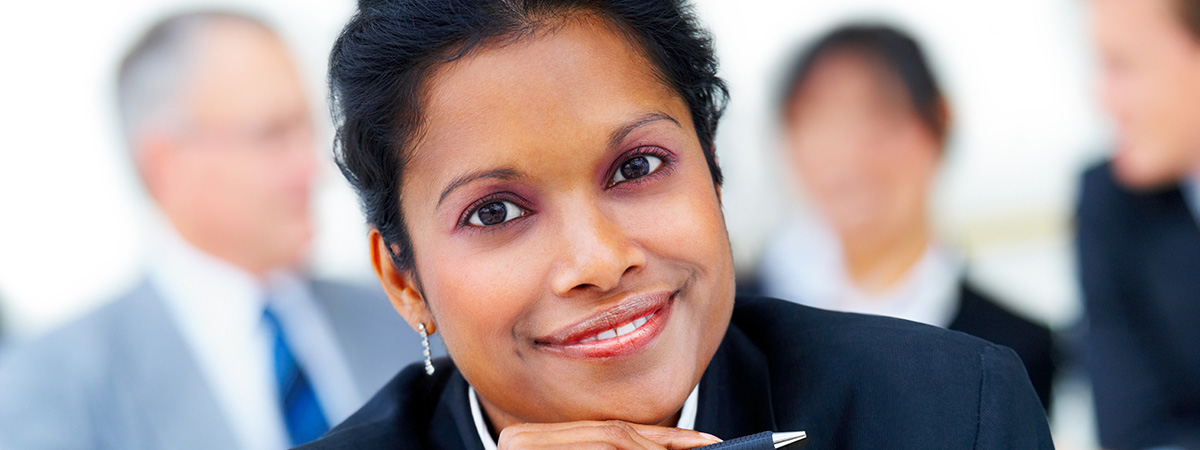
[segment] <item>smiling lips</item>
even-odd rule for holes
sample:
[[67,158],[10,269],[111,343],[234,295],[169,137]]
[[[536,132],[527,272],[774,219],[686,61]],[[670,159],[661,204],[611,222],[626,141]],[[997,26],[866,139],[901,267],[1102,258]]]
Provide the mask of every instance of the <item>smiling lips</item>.
[[607,330],[596,335],[579,341],[580,343],[584,343],[607,340],[626,335],[645,325],[651,319],[655,316],[656,312],[643,317],[638,318],[633,321],[619,327]]
[[611,308],[535,341],[539,347],[549,352],[574,359],[610,359],[633,355],[644,351],[664,329],[677,292],[668,291],[645,294],[632,297]]

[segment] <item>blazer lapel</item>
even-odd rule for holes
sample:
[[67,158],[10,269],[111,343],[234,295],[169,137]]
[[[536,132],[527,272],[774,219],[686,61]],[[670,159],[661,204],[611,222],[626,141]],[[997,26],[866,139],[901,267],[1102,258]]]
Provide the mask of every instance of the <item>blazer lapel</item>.
[[770,390],[770,377],[767,358],[735,325],[731,324],[726,335],[701,379],[699,392],[696,430],[713,434],[723,439],[729,439],[765,431],[791,431],[787,430],[776,430],[776,425]]
[[433,448],[441,450],[484,450],[480,437],[475,427],[474,420],[470,410],[469,400],[467,394],[467,383],[455,367],[449,367],[452,372],[443,390],[436,408],[432,416],[429,432],[429,438]]
[[[695,429],[728,439],[765,431],[777,431],[770,393],[770,382],[766,355],[751,342],[739,329],[732,325],[701,379]],[[428,435],[433,448],[441,450],[484,450],[469,409],[466,381],[454,367],[446,367],[452,370],[432,417]]]
[[151,436],[146,448],[196,449],[237,448],[232,432],[188,347],[169,314],[163,301],[148,283],[144,284],[129,297],[129,311],[124,316],[127,322],[117,329],[114,336],[115,348],[122,349],[114,362],[113,390],[124,394],[114,396],[130,414],[137,416],[137,435]]
[[1200,229],[1180,190],[1176,189],[1153,196],[1152,213],[1144,215],[1145,245],[1135,259],[1143,262],[1137,266],[1142,272],[1142,298],[1139,306],[1146,309],[1152,322],[1160,325],[1152,332],[1164,346],[1157,353],[1170,356],[1159,362],[1164,365],[1173,366],[1172,370],[1190,374],[1193,378],[1200,373],[1200,359],[1191,356],[1197,354],[1195,344],[1200,334],[1193,319],[1200,316],[1200,305],[1196,293],[1200,291]]

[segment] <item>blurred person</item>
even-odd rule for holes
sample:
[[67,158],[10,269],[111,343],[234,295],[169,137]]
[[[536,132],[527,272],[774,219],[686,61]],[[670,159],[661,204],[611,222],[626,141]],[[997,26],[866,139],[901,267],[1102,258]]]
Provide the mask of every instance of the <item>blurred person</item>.
[[948,105],[919,45],[905,33],[885,25],[849,24],[832,31],[798,56],[786,78],[781,107],[789,171],[815,207],[819,221],[794,216],[768,244],[757,275],[743,288],[825,309],[898,317],[967,333],[1012,348],[1019,354],[1045,409],[1049,407],[1055,364],[1052,335],[1048,328],[1009,311],[965,281],[963,258],[935,238],[928,212],[931,187],[944,155],[950,120]]
[[813,448],[870,449],[1053,448],[1045,418],[1016,353],[981,339],[899,319],[824,311],[776,299],[735,297],[733,257],[721,203],[721,174],[713,140],[726,97],[709,37],[683,0],[378,0],[362,3],[337,40],[330,57],[330,83],[337,127],[338,161],[360,197],[370,228],[371,261],[393,304],[415,332],[440,334],[450,357],[410,365],[347,421],[304,449],[686,449],[767,430],[805,431]]
[[381,292],[311,279],[302,270],[313,232],[309,206],[318,166],[310,107],[299,74],[281,39],[261,21],[236,13],[212,11],[174,15],[155,24],[128,53],[120,66],[118,93],[122,123],[140,178],[168,225],[157,231],[146,276],[133,290],[71,324],[18,350],[0,368],[0,447],[8,449],[282,449],[310,441],[346,417],[405,364],[420,358],[419,347],[399,336],[401,326]]
[[1200,0],[1094,0],[1090,2],[1094,38],[1103,61],[1102,99],[1115,122],[1117,134],[1116,151],[1110,160],[1085,171],[1077,211],[1077,244],[1079,269],[1088,325],[1085,348],[1094,392],[1100,443],[1114,449],[1169,448],[1200,449],[1200,206]]

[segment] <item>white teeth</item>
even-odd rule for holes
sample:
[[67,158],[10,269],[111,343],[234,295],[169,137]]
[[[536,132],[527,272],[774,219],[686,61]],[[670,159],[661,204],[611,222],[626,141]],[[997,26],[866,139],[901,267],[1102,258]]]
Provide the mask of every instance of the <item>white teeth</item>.
[[634,331],[647,323],[657,313],[652,313],[648,315],[634,320],[622,326],[612,329],[607,330],[596,335],[579,341],[579,343],[587,343],[602,340],[610,339],[628,334]]
[[621,326],[616,329],[616,335],[619,336],[625,335],[635,330],[637,326],[632,322],[628,323],[628,324]]

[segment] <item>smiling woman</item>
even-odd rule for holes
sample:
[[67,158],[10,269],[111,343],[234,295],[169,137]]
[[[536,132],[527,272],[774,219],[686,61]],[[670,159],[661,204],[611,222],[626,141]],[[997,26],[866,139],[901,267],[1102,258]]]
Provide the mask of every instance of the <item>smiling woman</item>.
[[416,331],[440,334],[450,358],[434,361],[434,374],[418,364],[403,372],[363,409],[310,448],[424,448],[453,449],[579,447],[647,449],[696,447],[763,430],[804,431],[822,448],[1037,448],[1051,445],[1041,408],[1012,352],[971,338],[905,322],[824,312],[770,299],[735,299],[732,257],[721,205],[720,176],[712,139],[725,96],[708,38],[681,1],[396,0],[363,2],[332,51],[331,83],[338,123],[339,164],[360,195],[371,226],[372,263],[395,308]]

